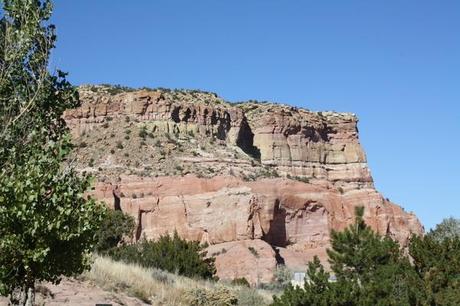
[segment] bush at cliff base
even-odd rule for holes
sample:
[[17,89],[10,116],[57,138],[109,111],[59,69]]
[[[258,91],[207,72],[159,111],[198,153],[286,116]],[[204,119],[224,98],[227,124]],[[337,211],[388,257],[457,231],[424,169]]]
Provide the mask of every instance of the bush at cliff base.
[[173,236],[167,235],[161,236],[157,241],[148,241],[144,239],[140,242],[132,245],[126,245],[111,249],[106,253],[115,260],[121,260],[128,263],[135,263],[145,267],[157,268],[189,277],[196,277],[209,279],[213,278],[216,271],[214,263],[215,258],[206,258],[206,253],[203,249],[206,247],[195,241],[187,241],[179,237],[178,233],[174,232]]
[[122,243],[124,238],[132,237],[135,225],[134,218],[126,214],[119,210],[108,210],[101,224],[100,229],[96,233],[97,242],[95,246],[95,251],[100,254],[104,255],[106,252]]
[[327,273],[317,257],[308,266],[306,281],[303,287],[289,285],[280,297],[275,296],[273,305],[279,306],[284,305],[296,306],[319,305],[370,305],[460,305],[460,239],[457,235],[440,239],[436,230],[431,232],[424,237],[412,237],[409,248],[409,254],[413,260],[412,264],[400,249],[398,243],[387,237],[381,237],[370,229],[363,221],[363,208],[358,208],[356,214],[356,221],[342,232],[332,232],[331,243],[332,249],[327,251],[335,281],[331,281],[331,273]]

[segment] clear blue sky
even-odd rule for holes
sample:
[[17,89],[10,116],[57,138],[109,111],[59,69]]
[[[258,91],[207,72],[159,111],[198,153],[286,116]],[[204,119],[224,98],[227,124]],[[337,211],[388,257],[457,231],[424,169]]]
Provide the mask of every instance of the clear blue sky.
[[229,101],[253,99],[283,102],[314,110],[329,110],[353,112],[359,116],[361,141],[365,148],[376,185],[383,194],[409,211],[415,211],[427,229],[449,216],[459,217],[460,133],[460,1],[425,1],[421,0],[387,1],[353,1],[195,0],[120,1],[116,0],[56,0],[54,20],[58,30],[58,45],[53,57],[53,65],[70,73],[70,79],[74,84],[91,83],[111,83],[137,87],[141,86],[201,89],[216,92]]

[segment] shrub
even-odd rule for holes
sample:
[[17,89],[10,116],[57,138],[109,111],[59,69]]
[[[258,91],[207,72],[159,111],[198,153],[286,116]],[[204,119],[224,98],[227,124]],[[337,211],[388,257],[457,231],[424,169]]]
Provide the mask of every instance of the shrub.
[[309,179],[307,177],[297,176],[294,178],[298,181],[306,183],[309,183]]
[[157,241],[148,241],[144,240],[134,245],[121,246],[117,248],[110,250],[109,255],[115,260],[121,260],[130,263],[135,263],[145,267],[162,269],[171,272],[190,277],[213,278],[215,271],[214,258],[205,258],[206,252],[202,251],[205,247],[194,241],[187,241],[183,239],[175,232],[172,236],[168,235],[161,236]]
[[227,288],[219,286],[213,289],[199,288],[195,288],[190,290],[186,292],[186,298],[191,306],[222,306],[237,305],[238,300],[235,294]]
[[99,253],[104,253],[110,249],[115,247],[121,242],[122,238],[127,236],[131,236],[134,230],[135,223],[133,218],[131,216],[127,215],[120,211],[116,210],[108,210],[106,215],[102,222],[101,226],[99,230],[96,234],[97,239],[97,243],[95,247],[95,251]]
[[273,289],[276,290],[282,290],[289,286],[291,282],[293,274],[291,270],[290,270],[284,265],[278,265],[274,273],[274,278]]
[[255,257],[259,257],[259,255],[257,251],[254,247],[250,246],[249,245],[248,249]]
[[175,280],[173,276],[169,273],[159,269],[151,269],[152,271],[151,275],[153,279],[158,281],[164,284],[171,284],[175,283]]
[[106,123],[103,123],[102,127],[106,129],[109,127],[109,123],[108,122],[104,122]]
[[246,278],[242,277],[243,278],[236,278],[231,281],[231,284],[236,286],[249,287],[250,287],[250,285]]
[[276,178],[280,177],[279,173],[275,170],[277,169],[273,169],[270,174],[271,177],[275,177]]
[[143,125],[139,131],[138,136],[143,139],[145,139],[147,135],[146,127],[144,126]]
[[119,140],[116,144],[116,147],[119,149],[123,149],[123,145]]
[[255,289],[251,288],[243,288],[237,291],[237,295],[238,305],[251,306],[258,306],[267,305],[267,303],[265,300]]

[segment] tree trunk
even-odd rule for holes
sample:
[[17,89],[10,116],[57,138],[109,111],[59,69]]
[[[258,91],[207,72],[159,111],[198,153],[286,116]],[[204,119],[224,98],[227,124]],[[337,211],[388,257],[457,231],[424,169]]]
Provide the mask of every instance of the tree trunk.
[[11,295],[10,298],[10,305],[17,306],[34,306],[35,304],[35,290],[34,286],[24,286],[23,288],[19,288],[15,290],[14,291]]
[[34,306],[35,304],[35,289],[32,285],[32,287],[29,287],[26,294],[26,298],[24,306]]

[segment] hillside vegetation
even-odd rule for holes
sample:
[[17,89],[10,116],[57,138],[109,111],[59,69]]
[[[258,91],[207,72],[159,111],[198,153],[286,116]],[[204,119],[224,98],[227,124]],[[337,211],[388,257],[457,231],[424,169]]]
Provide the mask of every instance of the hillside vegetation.
[[194,279],[181,276],[156,269],[142,267],[138,265],[114,261],[106,257],[96,257],[91,269],[83,275],[83,279],[90,281],[106,290],[113,291],[123,291],[144,301],[153,305],[216,305],[214,306],[223,305],[268,305],[271,301],[271,293],[267,291],[251,289],[245,286],[237,286],[198,279]]

